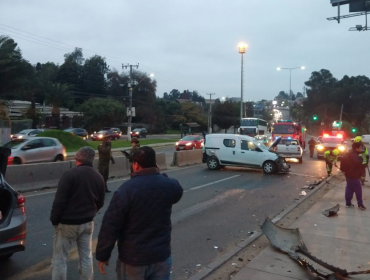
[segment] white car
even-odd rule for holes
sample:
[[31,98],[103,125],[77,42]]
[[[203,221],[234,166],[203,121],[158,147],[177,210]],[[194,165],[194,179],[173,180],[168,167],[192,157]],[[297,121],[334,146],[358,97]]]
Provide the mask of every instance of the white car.
[[264,173],[269,174],[280,172],[288,172],[290,167],[286,162],[284,158],[280,156],[271,150],[278,144],[281,138],[277,138],[272,145],[268,148],[262,143],[257,142],[251,137],[243,135],[223,134],[207,134],[204,149],[203,162],[206,162],[209,169],[215,170],[223,166],[238,166],[259,169],[263,169]]
[[11,154],[8,158],[8,165],[16,164],[33,163],[46,162],[61,161],[65,160],[67,155],[65,147],[60,143],[58,139],[49,137],[31,137],[33,138],[14,139],[2,146],[11,149]]
[[299,143],[299,141],[295,139],[291,139],[283,138],[276,147],[276,152],[281,156],[285,158],[295,158],[299,160],[299,164],[303,162],[303,150]]
[[28,137],[32,137],[36,136],[40,133],[44,131],[43,129],[25,129],[13,135],[11,135],[11,139],[13,140],[16,139],[20,139]]

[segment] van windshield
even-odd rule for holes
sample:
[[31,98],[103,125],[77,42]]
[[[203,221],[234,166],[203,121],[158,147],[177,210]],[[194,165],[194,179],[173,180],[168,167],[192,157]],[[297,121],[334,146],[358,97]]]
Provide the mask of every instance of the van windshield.
[[268,150],[268,146],[267,148],[262,142],[252,141],[254,144],[262,150]]

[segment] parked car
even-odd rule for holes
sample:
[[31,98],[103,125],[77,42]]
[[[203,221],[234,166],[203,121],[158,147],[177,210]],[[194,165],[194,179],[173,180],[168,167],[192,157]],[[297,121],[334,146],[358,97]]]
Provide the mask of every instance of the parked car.
[[282,138],[279,143],[276,147],[276,152],[281,156],[285,158],[295,158],[299,160],[299,164],[303,162],[303,150],[298,140],[294,139]]
[[40,133],[44,131],[44,129],[25,129],[13,135],[11,135],[11,139],[21,139],[27,137],[34,137],[38,135]]
[[84,140],[86,140],[88,137],[88,133],[85,129],[81,128],[69,128],[64,130],[66,132],[68,132],[74,135],[78,136]]
[[139,138],[143,137],[146,138],[147,136],[147,130],[144,128],[135,128],[135,129],[131,131],[131,137],[135,137]]
[[26,228],[25,198],[25,197],[16,191],[4,180],[8,159],[11,152],[9,148],[0,147],[0,172],[1,170],[0,179],[0,261],[11,257],[14,253],[25,250]]
[[122,136],[122,132],[119,128],[113,127],[104,127],[103,131],[104,130],[111,130],[109,129],[113,130],[113,131],[121,136]]
[[175,148],[176,146],[176,151],[185,150],[202,149],[204,144],[204,140],[202,136],[196,135],[188,135],[186,136],[185,136],[177,142],[176,141]]
[[344,156],[347,152],[346,144],[342,137],[332,136],[323,136],[321,140],[317,146],[316,144],[317,158],[319,159],[323,157],[325,152],[329,150],[331,150],[338,149],[339,153],[338,158],[340,158]]
[[120,135],[112,130],[114,129],[111,129],[107,130],[101,130],[96,133],[95,133],[91,135],[91,139],[94,141],[101,141],[104,137],[108,137],[112,140],[116,140],[120,138]]
[[45,162],[62,161],[66,159],[66,150],[64,146],[60,143],[58,139],[49,137],[31,137],[33,138],[16,139],[9,142],[2,146],[11,149],[11,154],[8,158],[8,165],[15,164],[36,163],[41,162]]
[[283,158],[272,150],[279,144],[281,138],[278,137],[268,149],[263,143],[258,143],[251,137],[243,135],[223,134],[207,134],[204,149],[203,162],[206,162],[209,169],[214,170],[224,166],[238,166],[258,169],[262,169],[264,173],[269,174],[280,172],[288,172],[290,167]]

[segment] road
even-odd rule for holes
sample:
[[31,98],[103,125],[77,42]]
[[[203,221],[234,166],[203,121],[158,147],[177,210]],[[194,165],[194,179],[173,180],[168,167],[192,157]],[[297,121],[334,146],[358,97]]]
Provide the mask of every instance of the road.
[[[248,238],[248,230],[257,230],[267,215],[271,219],[292,204],[302,191],[302,187],[313,181],[321,179],[326,173],[324,161],[309,157],[306,149],[303,164],[291,162],[291,174],[264,175],[262,171],[243,168],[225,168],[215,171],[208,170],[205,164],[198,165],[182,168],[171,168],[165,172],[180,182],[184,189],[184,195],[180,202],[174,206],[172,215],[173,229],[172,239],[173,263],[172,279],[186,279],[193,275],[204,266],[210,263],[227,252],[242,240]],[[15,254],[10,260],[0,263],[0,274],[2,280],[21,280],[26,279],[39,280],[50,279],[50,262],[52,254],[53,228],[49,220],[50,211],[55,192],[51,190],[42,192],[26,193],[27,230],[27,246],[26,251]],[[68,280],[78,279],[78,255],[73,248],[68,265]],[[95,220],[94,242],[93,247],[95,252],[96,241],[102,218],[112,196],[110,192],[106,198],[106,204],[99,212]],[[117,257],[116,249],[111,257],[111,266],[107,269],[109,274],[105,277],[97,272],[96,262],[94,263],[95,279],[115,279],[114,264]],[[109,182],[109,188],[114,191],[128,178],[124,178],[120,180]],[[165,147],[164,150],[173,153],[173,147]]]

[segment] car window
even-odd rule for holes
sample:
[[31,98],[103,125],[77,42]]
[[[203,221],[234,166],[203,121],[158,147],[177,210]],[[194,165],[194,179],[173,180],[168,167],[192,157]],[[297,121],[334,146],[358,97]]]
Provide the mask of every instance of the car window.
[[243,150],[247,150],[254,151],[258,150],[256,146],[253,142],[245,140],[241,140],[241,149]]
[[195,137],[191,136],[186,136],[181,139],[181,140],[186,141],[194,141],[195,139]]
[[42,143],[41,143],[40,139],[36,139],[36,140],[29,141],[24,147],[27,147],[29,149],[36,149],[42,147]]
[[233,139],[224,139],[223,142],[223,144],[227,147],[235,148],[236,144],[236,141]]
[[56,144],[54,140],[52,139],[42,139],[43,145],[46,147],[56,146]]

